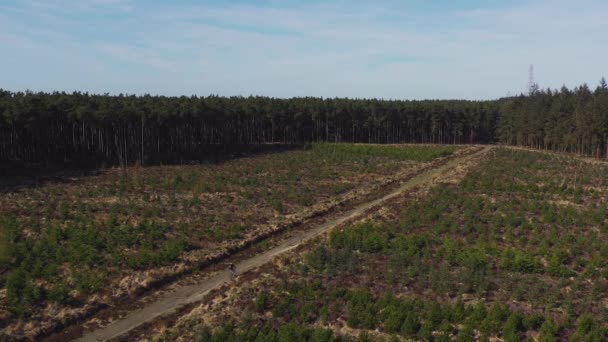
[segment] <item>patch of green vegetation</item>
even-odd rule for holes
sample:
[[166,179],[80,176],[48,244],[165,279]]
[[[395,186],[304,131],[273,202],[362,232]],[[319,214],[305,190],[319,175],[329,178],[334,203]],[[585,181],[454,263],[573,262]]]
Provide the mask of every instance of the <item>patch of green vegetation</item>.
[[270,325],[266,325],[261,327],[244,324],[237,326],[225,324],[214,330],[212,330],[207,327],[199,327],[195,335],[195,342],[213,342],[236,341],[252,341],[283,342],[291,341],[298,342],[332,342],[337,341],[331,329],[311,328],[301,325],[290,323],[277,328]]
[[442,184],[401,209],[390,207],[390,213],[364,223],[347,226],[331,232],[327,241],[317,245],[304,255],[303,260],[278,272],[277,281],[249,301],[255,326],[295,324],[305,327],[346,324],[353,329],[362,329],[358,340],[375,340],[373,331],[410,340],[463,341],[500,339],[506,341],[538,340],[543,341],[602,341],[608,339],[607,312],[605,307],[608,243],[606,237],[608,197],[606,174],[608,167],[600,165],[583,168],[573,159],[526,152],[497,149],[459,184]]
[[[82,221],[61,225],[50,222],[39,227],[40,231],[37,239],[30,238],[17,228],[19,223],[16,218],[7,217],[0,221],[0,230],[8,233],[10,246],[7,250],[8,257],[5,265],[8,265],[9,271],[5,281],[7,290],[8,306],[11,312],[20,317],[27,316],[36,302],[46,299],[62,303],[69,302],[72,298],[69,293],[73,289],[77,290],[80,296],[86,297],[96,292],[102,288],[110,268],[142,269],[152,266],[166,265],[177,260],[188,247],[185,239],[172,239],[167,236],[171,228],[151,221],[143,221],[136,225],[120,225],[112,218],[102,223]],[[37,278],[50,282],[51,287],[36,285]]]
[[[461,300],[454,303],[442,303],[430,300],[397,298],[392,292],[387,292],[380,296],[375,296],[366,288],[333,288],[325,287],[318,282],[284,282],[275,294],[264,291],[259,293],[255,300],[255,311],[262,315],[270,310],[276,323],[282,322],[303,327],[324,316],[344,316],[349,327],[366,331],[376,330],[391,335],[398,335],[408,339],[425,340],[432,338],[440,340],[458,335],[458,340],[467,340],[478,332],[482,340],[492,337],[501,337],[506,340],[522,340],[530,332],[540,331],[540,335],[547,340],[551,337],[556,337],[559,331],[555,323],[538,314],[526,314],[513,311],[506,305],[496,304],[488,307],[480,303],[475,305],[465,305]],[[577,321],[577,330],[586,336],[591,333],[603,336],[604,332],[593,328],[599,324],[598,320],[586,319]],[[253,320],[254,325],[265,327],[264,319]],[[247,330],[241,328],[236,330],[243,332]]]
[[7,268],[10,262],[10,253],[9,249],[10,243],[8,236],[7,228],[2,223],[0,230],[0,272],[6,268]]
[[361,160],[368,163],[370,158],[379,157],[400,161],[409,160],[426,162],[441,157],[449,156],[459,148],[451,146],[407,146],[385,145],[349,144],[312,143],[312,151],[316,154],[334,158],[354,160]]
[[209,230],[212,236],[215,241],[236,240],[243,238],[243,233],[247,231],[247,227],[243,226],[239,224],[234,224],[222,229],[217,229]]
[[[63,304],[76,303],[99,291],[109,279],[125,271],[149,269],[175,263],[186,250],[199,247],[188,242],[195,241],[203,245],[222,244],[243,238],[252,225],[243,225],[245,215],[255,207],[257,224],[276,215],[290,214],[360,185],[373,183],[376,177],[391,174],[414,161],[426,161],[453,153],[454,147],[383,146],[369,146],[350,144],[315,144],[308,149],[265,155],[243,161],[235,160],[215,165],[173,166],[129,169],[124,172],[112,172],[66,185],[52,184],[28,190],[12,197],[0,198],[12,208],[0,218],[0,284],[7,289],[8,307],[15,317],[27,316],[46,300]],[[356,256],[351,247],[361,248],[363,252],[383,249],[382,240],[387,237],[381,234],[361,242],[344,240],[344,248],[326,257],[320,252],[316,267],[320,270],[353,270]]]
[[371,223],[364,223],[356,226],[349,227],[345,229],[334,231],[330,234],[330,245],[335,248],[344,248],[352,250],[357,250],[365,252],[379,252],[386,248],[388,243],[389,237],[385,229],[381,226],[376,226]]

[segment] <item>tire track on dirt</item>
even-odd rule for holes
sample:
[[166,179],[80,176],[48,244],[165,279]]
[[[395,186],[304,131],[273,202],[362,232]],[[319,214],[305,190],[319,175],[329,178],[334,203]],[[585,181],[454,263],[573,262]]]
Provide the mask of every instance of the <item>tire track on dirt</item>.
[[[236,264],[237,271],[241,274],[263,265],[279,255],[291,250],[308,241],[348,221],[365,214],[369,210],[374,208],[417,186],[431,182],[445,172],[457,167],[469,160],[480,156],[491,150],[493,146],[486,146],[482,149],[474,153],[448,161],[447,163],[417,175],[404,182],[394,191],[378,199],[361,204],[337,217],[285,240],[277,246],[269,250],[242,261]],[[181,307],[200,301],[211,291],[230,281],[230,275],[226,272],[222,272],[206,279],[194,285],[183,286],[168,294],[164,297],[138,310],[133,311],[122,318],[104,327],[94,331],[86,333],[76,341],[103,341],[118,337],[143,324],[175,311]]]

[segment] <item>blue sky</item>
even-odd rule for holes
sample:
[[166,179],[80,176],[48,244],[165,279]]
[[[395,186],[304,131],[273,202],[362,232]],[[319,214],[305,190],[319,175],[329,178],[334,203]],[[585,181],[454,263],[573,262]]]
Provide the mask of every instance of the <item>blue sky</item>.
[[604,1],[524,0],[358,1],[239,0],[235,1],[51,0],[0,0],[0,88],[12,90],[57,90],[140,94],[191,95],[265,95],[279,97],[305,96],[398,98],[403,99],[444,98],[489,99],[525,91],[529,64],[534,64],[536,81],[543,87],[575,86],[585,82],[594,87],[602,76],[608,76],[608,46],[605,35],[608,31],[608,6]]

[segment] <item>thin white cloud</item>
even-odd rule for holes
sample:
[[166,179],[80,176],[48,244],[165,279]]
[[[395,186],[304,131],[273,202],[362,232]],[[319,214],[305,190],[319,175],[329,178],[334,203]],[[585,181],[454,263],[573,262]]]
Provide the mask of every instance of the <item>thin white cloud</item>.
[[122,12],[129,12],[133,10],[134,6],[134,0],[26,0],[21,2],[27,8],[38,11],[43,11],[56,13],[87,12],[99,10],[110,10]]
[[125,60],[133,63],[146,65],[167,71],[174,71],[177,69],[175,64],[152,51],[145,49],[134,47],[122,44],[106,43],[99,43],[95,45],[99,51],[103,52],[113,57]]

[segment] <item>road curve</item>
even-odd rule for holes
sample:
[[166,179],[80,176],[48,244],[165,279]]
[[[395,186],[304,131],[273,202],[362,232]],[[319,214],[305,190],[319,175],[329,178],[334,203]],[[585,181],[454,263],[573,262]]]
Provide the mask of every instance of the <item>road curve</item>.
[[[453,159],[442,165],[422,173],[402,183],[400,187],[392,192],[378,199],[359,205],[347,212],[329,221],[302,232],[284,241],[279,245],[269,250],[242,261],[236,264],[237,271],[241,274],[258,267],[270,261],[276,256],[286,252],[309,240],[314,238],[327,231],[363,214],[369,210],[380,205],[393,198],[417,186],[431,182],[441,174],[452,169],[466,161],[486,153],[494,147],[486,146],[480,150],[471,154]],[[76,341],[88,342],[97,341],[103,341],[118,337],[143,324],[151,321],[159,317],[173,312],[182,306],[199,301],[212,290],[219,287],[230,280],[227,272],[220,273],[205,279],[198,284],[181,287],[172,292],[140,309],[129,313],[124,317],[97,330],[86,333]]]

